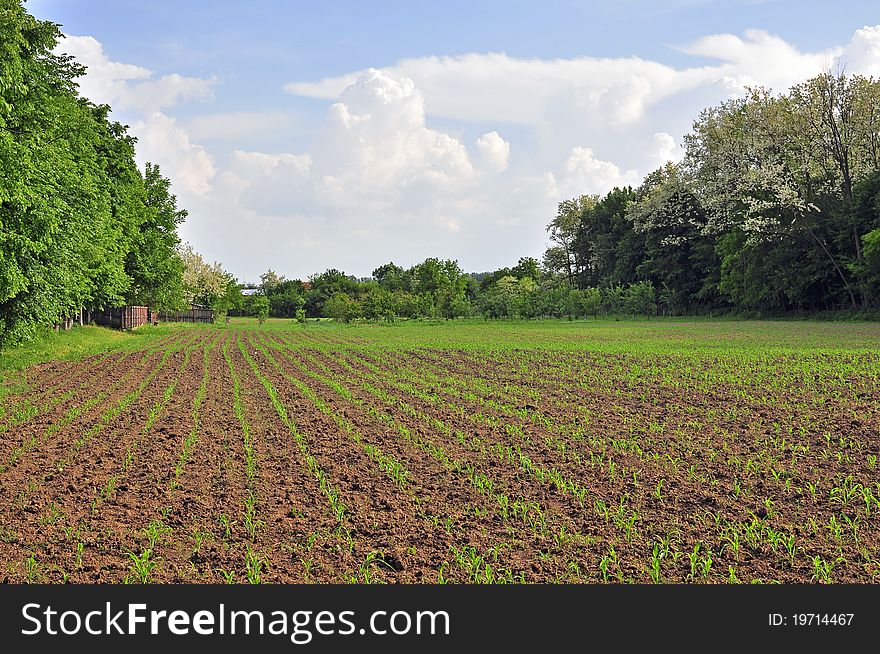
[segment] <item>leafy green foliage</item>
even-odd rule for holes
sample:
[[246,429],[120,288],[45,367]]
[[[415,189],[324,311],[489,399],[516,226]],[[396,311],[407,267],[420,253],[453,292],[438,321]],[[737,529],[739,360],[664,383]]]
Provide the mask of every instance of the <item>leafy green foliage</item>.
[[185,304],[185,290],[183,282],[184,263],[177,251],[180,241],[176,228],[186,217],[186,211],[177,209],[176,198],[170,191],[170,180],[162,176],[158,166],[147,163],[143,182],[145,195],[143,212],[127,261],[127,270],[132,279],[132,291],[129,297],[131,303],[153,306],[159,309],[182,309]]
[[182,264],[177,254],[177,226],[187,214],[178,210],[167,179],[162,177],[157,166],[148,165],[143,177],[134,163],[134,139],[127,135],[125,127],[109,119],[110,107],[96,105],[79,96],[76,81],[85,71],[68,56],[54,53],[62,35],[57,24],[32,18],[19,2],[6,0],[0,13],[0,238],[0,345],[31,339],[43,329],[78,314],[81,308],[98,309],[139,302],[161,308],[174,308],[182,302]]
[[[665,313],[703,313],[714,309],[783,312],[847,308],[854,310],[880,306],[880,299],[870,233],[880,227],[880,150],[877,143],[880,81],[858,76],[823,74],[778,95],[761,88],[703,111],[686,139],[687,155],[680,165],[669,163],[646,177],[639,189],[614,189],[604,197],[586,196],[562,202],[548,229],[552,244],[544,255],[545,274],[556,284],[580,288],[600,287],[609,312],[633,311],[634,305],[616,291],[649,281],[657,291],[658,308]],[[645,294],[638,313],[652,313],[652,303]],[[634,301],[635,289],[624,291]]]
[[270,309],[269,300],[263,295],[258,295],[253,298],[252,306],[254,314],[258,319],[259,323],[263,324],[269,316]]

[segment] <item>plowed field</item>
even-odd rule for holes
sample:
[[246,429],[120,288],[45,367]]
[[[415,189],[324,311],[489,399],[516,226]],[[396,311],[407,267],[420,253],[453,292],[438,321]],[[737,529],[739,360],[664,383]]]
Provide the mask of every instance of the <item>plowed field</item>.
[[691,351],[672,330],[651,337],[672,347],[606,347],[570,327],[534,347],[513,327],[493,332],[500,341],[455,340],[453,325],[437,343],[412,339],[383,342],[371,328],[182,328],[142,349],[41,365],[27,371],[27,392],[6,398],[0,426],[0,577],[11,582],[154,582],[619,583],[879,582],[880,574],[880,363],[878,327],[866,327],[857,346],[786,348],[779,344],[727,350],[723,337],[706,336]]

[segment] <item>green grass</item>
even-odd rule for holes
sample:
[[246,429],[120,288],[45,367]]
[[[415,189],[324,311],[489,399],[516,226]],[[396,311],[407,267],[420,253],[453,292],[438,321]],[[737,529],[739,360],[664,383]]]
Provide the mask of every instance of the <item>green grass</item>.
[[123,331],[94,326],[75,327],[69,331],[63,331],[57,334],[49,332],[38,338],[17,347],[0,349],[0,403],[7,395],[23,392],[26,387],[26,381],[22,372],[28,367],[45,362],[71,360],[112,351],[139,350],[148,346],[151,341],[171,334],[176,326],[166,324],[158,326],[145,326],[133,331]]
[[697,353],[711,355],[822,352],[876,352],[880,347],[880,322],[784,321],[752,321],[731,319],[684,318],[622,319],[606,318],[580,320],[506,321],[461,320],[453,321],[401,321],[390,324],[362,324],[342,325],[329,322],[310,322],[305,329],[293,320],[271,319],[261,326],[253,319],[233,317],[229,325],[216,325],[220,329],[255,329],[303,333],[310,339],[302,344],[312,347],[338,348],[341,340],[350,346],[368,348],[409,349],[422,347],[497,350],[524,349],[576,350],[613,353],[623,352],[652,354]]
[[157,327],[147,326],[131,331],[123,331],[95,326],[75,327],[69,331],[57,333],[48,333],[41,337],[17,347],[0,349],[0,375],[20,370],[28,366],[49,361],[76,359],[104,352],[144,348],[149,340],[170,334],[177,326],[166,324]]
[[471,350],[545,349],[616,353],[624,352],[661,354],[690,353],[707,355],[845,352],[875,352],[880,349],[880,323],[868,322],[788,321],[752,321],[729,319],[683,318],[623,319],[605,318],[580,320],[508,321],[459,320],[455,321],[401,321],[390,324],[364,324],[342,325],[325,320],[309,322],[306,328],[290,319],[270,319],[260,326],[255,318],[232,318],[230,324],[198,325],[181,323],[147,326],[128,332],[92,326],[76,327],[68,332],[52,333],[18,347],[0,350],[0,402],[6,394],[24,391],[22,371],[29,366],[50,361],[77,359],[110,351],[144,349],[150,341],[183,329],[255,329],[305,334],[302,344],[309,347],[336,349],[343,343],[347,346],[369,349],[457,348]]
[[305,327],[290,319],[270,319],[260,326],[254,318],[232,318],[229,324],[205,325],[178,323],[144,327],[128,332],[92,326],[80,327],[57,334],[51,333],[21,346],[0,351],[0,404],[7,395],[26,391],[25,368],[39,363],[76,359],[111,351],[144,349],[152,341],[182,329],[253,330],[298,334],[297,342],[303,347],[334,350],[352,348],[369,350],[430,348],[493,351],[528,349],[583,351],[599,353],[674,354],[752,359],[767,355],[845,353],[874,353],[880,350],[880,322],[758,321],[700,318],[613,319],[605,318],[580,320],[506,321],[460,320],[454,321],[401,321],[390,324],[364,324],[342,325],[327,320],[311,321]]
[[200,325],[182,323],[147,326],[127,332],[92,326],[76,327],[68,332],[52,333],[18,347],[0,350],[0,402],[6,394],[24,391],[22,370],[38,363],[76,359],[111,351],[144,349],[153,340],[183,329],[256,329],[274,332],[290,332],[307,337],[296,340],[304,346],[319,349],[337,349],[341,346],[368,349],[450,348],[489,351],[519,349],[578,350],[589,352],[612,353],[731,355],[758,355],[796,353],[873,352],[880,350],[880,322],[756,321],[698,318],[613,319],[609,318],[579,320],[507,321],[460,320],[454,321],[401,321],[390,324],[363,324],[343,325],[324,320],[309,322],[306,328],[290,319],[270,319],[260,326],[254,318],[232,318],[230,324]]

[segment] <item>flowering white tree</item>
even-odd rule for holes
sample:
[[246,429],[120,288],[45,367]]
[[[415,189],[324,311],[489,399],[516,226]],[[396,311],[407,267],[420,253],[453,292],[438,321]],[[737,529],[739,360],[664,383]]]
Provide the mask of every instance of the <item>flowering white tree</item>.
[[230,280],[230,275],[224,271],[219,263],[209,264],[194,250],[190,244],[186,243],[179,248],[179,254],[184,264],[183,280],[187,301],[191,303],[213,306],[217,299],[224,295]]
[[736,229],[743,233],[749,246],[772,242],[780,243],[802,234],[810,239],[835,270],[855,307],[856,299],[844,269],[821,234],[823,222],[830,220],[830,214],[820,203],[830,197],[839,196],[845,184],[838,170],[823,156],[817,137],[812,133],[809,113],[804,110],[803,100],[796,91],[790,95],[774,96],[767,89],[751,89],[745,98],[732,100],[703,112],[686,138],[688,149],[685,165],[694,182],[694,188],[707,214],[706,231],[720,233]]

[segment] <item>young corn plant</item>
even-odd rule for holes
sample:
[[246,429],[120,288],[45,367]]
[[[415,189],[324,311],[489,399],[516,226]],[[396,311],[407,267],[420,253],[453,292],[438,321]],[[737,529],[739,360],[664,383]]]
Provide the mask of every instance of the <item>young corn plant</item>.
[[244,525],[249,538],[252,542],[255,540],[257,530],[265,526],[265,522],[256,517],[256,495],[251,488],[249,489],[245,499]]
[[156,562],[151,558],[153,551],[151,548],[144,548],[139,555],[129,550],[127,553],[131,561],[130,566],[130,574],[125,579],[125,583],[137,583],[146,584],[150,582],[151,575],[156,566]]
[[82,569],[83,565],[84,543],[81,541],[77,541],[75,549],[74,566],[76,570]]
[[219,516],[218,521],[220,526],[223,531],[224,539],[227,540],[231,537],[232,531],[233,523],[228,516],[224,513]]
[[722,538],[725,542],[723,548],[730,552],[730,553],[738,562],[741,548],[740,537],[740,532],[735,523],[731,523],[726,530]]
[[263,556],[257,553],[247,544],[245,559],[246,569],[246,576],[249,584],[262,584],[262,575],[264,571],[268,566],[268,560]]
[[393,567],[385,561],[384,555],[378,551],[370,551],[367,555],[359,567],[358,574],[352,578],[352,583],[374,584],[382,582],[373,575],[373,564],[375,563],[384,565],[393,571]]
[[653,496],[659,501],[662,501],[663,497],[663,491],[662,489],[664,481],[663,479],[660,479],[657,484],[653,492]]
[[159,540],[172,533],[172,529],[166,525],[164,523],[160,518],[152,521],[143,531],[144,535],[147,537],[149,544],[148,548],[150,551],[154,550]]
[[653,546],[652,555],[649,570],[649,575],[652,583],[657,584],[662,583],[662,573],[661,575],[662,562],[665,557],[665,553],[659,543],[655,542]]
[[192,538],[193,542],[192,551],[193,554],[198,554],[201,550],[202,545],[205,540],[211,536],[210,532],[205,530],[201,530],[198,526],[194,526],[192,530]]
[[618,581],[623,582],[622,573],[620,570],[618,556],[613,546],[609,546],[609,553],[601,558],[599,564],[599,568],[603,583],[608,583],[611,575],[609,571],[614,570],[614,576]]
[[688,554],[690,565],[690,571],[688,578],[694,581],[698,575],[704,578],[708,578],[713,561],[711,550],[701,553],[703,544],[699,542],[694,545],[693,551]]
[[812,580],[819,583],[828,584],[833,582],[831,574],[835,566],[839,559],[834,561],[828,561],[818,554],[810,557],[811,562],[813,565],[813,573]]
[[733,565],[728,565],[728,584],[740,584],[741,582],[736,574],[736,567]]
[[23,565],[25,582],[31,584],[42,583],[45,579],[40,565],[37,561],[34,553],[31,553],[27,559],[25,560]]

